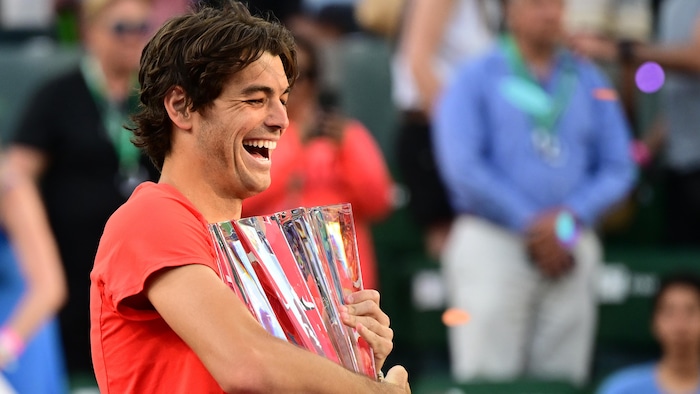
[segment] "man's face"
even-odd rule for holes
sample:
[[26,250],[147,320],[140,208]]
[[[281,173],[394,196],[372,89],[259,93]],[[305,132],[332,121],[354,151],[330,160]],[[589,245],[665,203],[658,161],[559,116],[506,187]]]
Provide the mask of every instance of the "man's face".
[[86,37],[89,48],[108,68],[128,72],[134,71],[138,69],[141,52],[151,32],[149,23],[150,9],[146,1],[138,0],[121,0],[109,5],[87,26]]
[[270,173],[272,153],[282,133],[289,124],[286,107],[289,91],[289,84],[280,57],[264,53],[262,57],[235,75],[226,83],[220,96],[213,102],[211,107],[194,113],[194,129],[198,154],[202,161],[205,171],[203,175],[217,192],[227,198],[243,199],[262,192],[270,185]]
[[692,287],[681,285],[677,285],[669,288],[665,291],[660,300],[655,315],[653,325],[654,331],[664,351],[686,351],[691,350],[696,352],[700,351],[700,301],[698,293]]
[[534,41],[537,44],[544,44],[551,45],[557,43],[561,36],[563,29],[563,18],[564,4],[563,0],[509,0],[507,3],[506,16],[509,26],[512,32],[521,36],[526,39]]

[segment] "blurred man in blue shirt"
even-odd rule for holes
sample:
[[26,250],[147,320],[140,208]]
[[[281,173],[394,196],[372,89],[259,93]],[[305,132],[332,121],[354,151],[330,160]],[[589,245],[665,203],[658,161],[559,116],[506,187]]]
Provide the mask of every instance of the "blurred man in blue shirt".
[[582,383],[587,379],[596,314],[594,274],[601,259],[600,244],[593,230],[598,219],[629,192],[636,175],[629,151],[629,130],[614,92],[596,66],[561,47],[563,0],[505,0],[505,17],[509,32],[489,54],[464,66],[436,107],[434,147],[439,169],[448,189],[453,207],[459,215],[442,258],[452,307],[466,310],[472,317],[470,323],[449,329],[453,376],[461,381],[477,378],[510,379],[524,375]]

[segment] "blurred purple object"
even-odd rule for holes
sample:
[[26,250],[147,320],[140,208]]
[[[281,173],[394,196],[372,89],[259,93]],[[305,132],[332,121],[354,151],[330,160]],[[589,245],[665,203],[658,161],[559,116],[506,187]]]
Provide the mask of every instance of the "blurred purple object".
[[637,70],[635,78],[637,86],[642,92],[649,93],[654,93],[661,89],[665,81],[665,73],[662,67],[658,63],[652,62],[645,62]]

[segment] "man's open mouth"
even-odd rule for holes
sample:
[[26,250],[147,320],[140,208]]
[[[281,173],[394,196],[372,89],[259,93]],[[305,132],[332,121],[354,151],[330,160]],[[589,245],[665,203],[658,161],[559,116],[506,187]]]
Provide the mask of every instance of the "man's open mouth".
[[269,160],[270,156],[270,151],[276,149],[277,142],[268,140],[247,140],[243,142],[244,149],[255,158],[261,159],[265,159]]

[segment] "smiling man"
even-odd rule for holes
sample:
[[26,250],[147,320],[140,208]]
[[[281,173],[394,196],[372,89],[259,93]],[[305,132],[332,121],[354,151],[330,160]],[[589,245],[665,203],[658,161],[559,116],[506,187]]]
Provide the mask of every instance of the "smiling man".
[[[146,151],[162,173],[159,183],[140,184],[128,201],[110,218],[102,237],[91,276],[91,335],[94,367],[102,393],[213,393],[256,392],[313,393],[320,392],[410,393],[405,370],[399,366],[389,371],[383,384],[351,372],[330,361],[269,335],[218,276],[214,247],[206,224],[240,217],[242,200],[266,189],[270,184],[270,166],[276,144],[289,124],[285,104],[296,75],[296,52],[291,34],[279,25],[251,16],[242,4],[227,1],[220,9],[205,7],[192,14],[176,18],[165,24],[143,51],[140,73],[142,111],[135,116],[135,143]],[[351,294],[343,322],[358,329],[375,351],[375,361],[380,369],[393,344],[388,318],[379,308],[379,294],[371,290]]]

